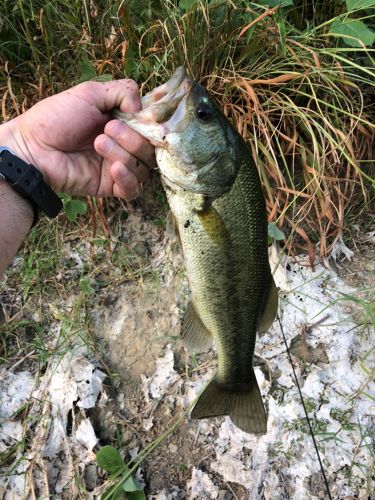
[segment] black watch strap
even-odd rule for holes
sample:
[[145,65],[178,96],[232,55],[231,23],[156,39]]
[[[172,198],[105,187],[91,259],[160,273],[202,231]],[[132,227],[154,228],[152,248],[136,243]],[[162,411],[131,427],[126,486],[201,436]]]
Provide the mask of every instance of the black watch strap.
[[42,211],[50,218],[56,217],[63,207],[62,202],[58,196],[44,180],[43,176],[37,168],[21,159],[6,149],[0,149],[0,175],[23,197],[29,200],[33,206],[34,210],[37,209]]

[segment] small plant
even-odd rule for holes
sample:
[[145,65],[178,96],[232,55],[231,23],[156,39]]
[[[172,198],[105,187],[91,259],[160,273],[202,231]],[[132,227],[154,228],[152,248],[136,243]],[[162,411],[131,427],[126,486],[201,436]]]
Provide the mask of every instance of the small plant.
[[[371,16],[370,7],[375,8],[375,0],[346,0],[347,11],[332,21],[329,33],[339,37],[346,46],[360,48],[366,46],[371,47],[375,39],[375,32],[365,23]],[[357,19],[358,15],[365,20]],[[364,11],[366,8],[368,12]]]
[[281,241],[285,239],[286,237],[284,232],[279,229],[275,223],[269,223],[268,226],[268,234],[269,244],[270,244],[274,241]]
[[87,210],[87,205],[83,200],[74,199],[69,195],[65,194],[61,194],[60,196],[62,200],[65,214],[70,222],[76,222],[78,215],[82,215],[86,214]]
[[123,460],[118,450],[111,446],[108,445],[101,448],[96,455],[98,466],[107,471],[110,475],[110,480],[116,480],[115,485],[110,486],[102,495],[101,499],[115,500],[123,498],[130,500],[144,500],[146,497],[142,487],[140,487],[132,474],[127,464]]
[[89,59],[85,55],[80,64],[80,76],[77,83],[80,83],[86,81],[93,80],[103,82],[112,80],[112,75],[107,73],[101,74],[103,75],[98,75],[95,67]]

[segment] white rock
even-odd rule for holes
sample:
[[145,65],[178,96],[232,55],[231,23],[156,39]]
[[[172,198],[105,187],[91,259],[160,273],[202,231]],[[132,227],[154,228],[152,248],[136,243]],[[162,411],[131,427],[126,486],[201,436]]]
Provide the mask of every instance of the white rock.
[[208,474],[194,467],[192,472],[192,476],[191,480],[187,484],[189,495],[189,499],[203,499],[207,500],[216,499],[219,493],[219,487],[215,486],[213,482],[208,475]]
[[82,420],[77,429],[75,433],[75,437],[78,443],[84,446],[86,449],[91,451],[96,445],[98,442],[98,438],[97,438],[94,430],[90,420],[87,418]]

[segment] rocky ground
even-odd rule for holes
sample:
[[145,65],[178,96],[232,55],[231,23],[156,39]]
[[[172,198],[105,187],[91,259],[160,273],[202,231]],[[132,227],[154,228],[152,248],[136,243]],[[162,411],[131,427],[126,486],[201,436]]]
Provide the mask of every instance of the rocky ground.
[[[40,347],[24,352],[11,362],[5,360],[0,368],[0,494],[1,498],[92,498],[100,496],[108,483],[106,473],[96,465],[95,453],[103,445],[110,444],[117,448],[127,462],[154,445],[137,470],[136,477],[149,499],[318,499],[327,497],[320,469],[279,324],[275,322],[271,330],[258,340],[256,352],[259,357],[256,373],[268,410],[268,434],[257,438],[238,430],[227,417],[194,421],[183,415],[215,371],[215,349],[197,356],[186,353],[178,337],[180,320],[189,295],[181,256],[175,242],[167,241],[144,206],[132,210],[118,226],[120,244],[112,245],[110,252],[122,258],[121,262],[107,259],[108,249],[82,241],[73,235],[62,244],[61,255],[64,270],[56,279],[56,290],[66,290],[68,280],[80,282],[81,286],[68,294],[56,293],[44,307],[49,313],[43,331],[43,352],[49,353],[41,363]],[[287,258],[274,245],[270,256],[280,294],[280,317],[333,498],[370,498],[374,488],[374,308],[374,233],[361,235],[361,245],[351,258],[337,259],[330,268],[318,264],[312,270],[306,257]],[[12,273],[4,284],[2,298],[8,318],[18,299],[12,292]],[[32,317],[34,323],[43,323],[40,313],[19,307],[17,320]],[[90,260],[97,262],[94,272],[84,273]],[[124,280],[124,262],[134,270]],[[13,270],[25,264],[22,256],[14,263]],[[142,259],[142,266],[133,265],[136,258]],[[1,328],[10,330],[12,322]]]

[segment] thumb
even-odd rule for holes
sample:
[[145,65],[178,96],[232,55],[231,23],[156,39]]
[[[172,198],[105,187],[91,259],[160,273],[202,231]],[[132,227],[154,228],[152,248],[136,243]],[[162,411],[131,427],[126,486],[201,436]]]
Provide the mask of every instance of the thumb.
[[136,82],[130,79],[121,79],[107,82],[84,82],[76,87],[76,92],[79,93],[87,100],[89,99],[91,103],[104,113],[108,113],[116,107],[125,112],[136,112],[141,110],[141,104],[139,88]]

